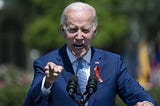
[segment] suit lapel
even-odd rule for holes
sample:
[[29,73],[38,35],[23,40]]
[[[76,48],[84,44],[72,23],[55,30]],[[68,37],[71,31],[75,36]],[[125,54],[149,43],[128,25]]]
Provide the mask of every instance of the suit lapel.
[[59,54],[61,57],[62,62],[64,69],[61,74],[62,74],[62,75],[67,83],[68,81],[70,77],[70,76],[74,74],[73,68],[68,56],[66,50],[66,45],[64,46],[59,50]]
[[[91,58],[91,62],[90,75],[95,75],[94,70],[95,67],[98,66],[102,67],[104,63],[103,61],[102,63],[102,54],[99,53],[96,49],[92,48],[91,49],[92,52],[90,53],[92,53]],[[89,106],[92,106],[93,105],[96,98],[96,93],[95,93],[90,97],[89,102]],[[97,87],[98,89],[98,84]]]
[[90,73],[92,75],[94,75],[94,68],[97,66],[102,66],[103,64],[102,59],[102,55],[96,51],[96,50],[92,48],[91,50],[92,50],[91,62],[91,66]]

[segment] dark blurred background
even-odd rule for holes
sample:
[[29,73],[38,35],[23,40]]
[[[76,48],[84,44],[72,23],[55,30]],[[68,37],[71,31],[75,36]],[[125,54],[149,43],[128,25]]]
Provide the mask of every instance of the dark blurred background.
[[[64,40],[61,35],[60,28],[60,17],[63,10],[65,6],[72,2],[77,1],[81,1],[86,2],[92,5],[96,9],[99,23],[98,27],[97,36],[93,43],[95,47],[99,48],[120,54],[127,65],[130,72],[133,76],[156,100],[158,105],[160,105],[160,95],[158,95],[160,91],[160,21],[160,0],[100,0],[96,1],[90,0],[0,0],[0,102],[0,106],[21,106],[32,81],[33,75],[33,70],[32,65],[34,60],[44,54],[52,50],[56,49],[60,47],[64,44]],[[125,106],[117,95],[116,102],[116,106]]]

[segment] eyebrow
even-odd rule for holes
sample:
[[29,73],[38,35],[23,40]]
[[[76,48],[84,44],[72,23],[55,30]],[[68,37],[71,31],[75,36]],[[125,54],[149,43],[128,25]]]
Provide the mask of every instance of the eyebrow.
[[[85,25],[81,27],[80,28],[89,28],[93,26],[91,25]],[[72,24],[66,26],[69,26],[78,27],[79,29],[79,26]]]

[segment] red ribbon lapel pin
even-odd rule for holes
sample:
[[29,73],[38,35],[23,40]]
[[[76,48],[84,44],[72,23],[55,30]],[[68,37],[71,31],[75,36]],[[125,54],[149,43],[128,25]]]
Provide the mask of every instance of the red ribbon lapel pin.
[[100,66],[97,66],[94,68],[94,72],[99,82],[102,83],[103,81],[100,75]]

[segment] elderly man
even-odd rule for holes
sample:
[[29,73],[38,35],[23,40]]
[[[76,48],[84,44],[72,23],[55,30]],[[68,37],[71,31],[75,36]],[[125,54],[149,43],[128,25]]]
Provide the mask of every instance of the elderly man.
[[[122,61],[119,55],[92,47],[92,40],[95,38],[97,29],[97,20],[96,13],[94,8],[88,4],[80,2],[74,2],[67,6],[64,10],[62,14],[61,21],[61,28],[62,34],[66,41],[66,44],[62,48],[52,51],[36,60],[34,63],[34,68],[35,72],[33,82],[24,103],[24,106],[32,106],[36,105],[41,106],[77,106],[77,103],[70,96],[66,90],[67,85],[69,80],[72,75],[76,75],[78,77],[77,86],[78,86],[76,91],[83,92],[80,94],[85,94],[87,83],[87,81],[91,75],[95,75],[98,81],[96,90],[97,89],[83,105],[88,106],[114,106],[116,93],[117,93],[126,104],[130,106],[154,106],[156,105],[152,97],[132,78],[123,62]],[[80,100],[79,95],[74,94],[74,96],[79,102]],[[80,62],[77,60],[81,60],[81,67],[79,70]]]

